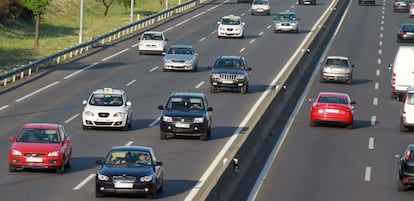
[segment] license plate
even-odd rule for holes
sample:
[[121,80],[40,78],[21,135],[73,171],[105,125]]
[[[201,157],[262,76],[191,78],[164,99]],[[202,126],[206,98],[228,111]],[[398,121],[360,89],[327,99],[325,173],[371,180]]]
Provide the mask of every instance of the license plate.
[[176,122],[175,126],[179,128],[190,128],[190,124],[178,122]]
[[42,158],[34,157],[27,157],[26,160],[26,162],[43,162],[43,159]]
[[223,80],[222,83],[227,84],[233,84],[233,81],[231,80]]
[[325,109],[326,113],[339,113],[339,110],[337,109],[326,109],[326,111]]
[[95,120],[98,122],[109,122],[112,120],[110,119],[106,119],[108,118],[103,119],[99,118]]
[[118,182],[117,181],[114,185],[115,188],[133,188],[133,183]]

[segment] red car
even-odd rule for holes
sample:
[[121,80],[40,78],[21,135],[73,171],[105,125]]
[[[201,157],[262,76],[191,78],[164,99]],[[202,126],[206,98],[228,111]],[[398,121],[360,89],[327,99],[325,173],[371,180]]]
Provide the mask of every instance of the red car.
[[353,128],[353,119],[354,109],[353,105],[357,102],[351,100],[348,94],[343,93],[329,92],[320,92],[318,96],[314,101],[311,108],[310,113],[310,123],[309,121],[310,126],[316,126],[323,123],[328,124],[337,124],[344,125],[348,128]]
[[56,173],[64,173],[65,168],[70,168],[71,164],[71,158],[72,150],[70,138],[62,125],[57,124],[39,123],[30,123],[22,126],[15,137],[9,137],[9,141],[13,142],[9,150],[9,172],[15,172],[20,169],[29,168],[38,169],[36,168],[45,169],[51,169],[56,170]]

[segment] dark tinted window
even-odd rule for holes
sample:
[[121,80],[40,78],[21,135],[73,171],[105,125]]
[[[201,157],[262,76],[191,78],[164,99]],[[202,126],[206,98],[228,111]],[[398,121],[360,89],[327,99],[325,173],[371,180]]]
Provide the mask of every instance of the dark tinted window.
[[199,97],[184,97],[174,96],[176,97],[172,97],[168,100],[166,108],[169,110],[191,110],[189,111],[198,110],[204,110],[204,106],[203,99]]
[[319,103],[332,103],[343,104],[347,104],[347,99],[343,97],[333,96],[320,96],[318,100]]
[[331,65],[340,66],[348,67],[348,63],[347,60],[341,59],[327,59],[326,63],[324,64],[327,66]]
[[215,68],[220,68],[237,69],[245,69],[245,66],[243,60],[239,59],[218,59],[215,64],[214,67]]

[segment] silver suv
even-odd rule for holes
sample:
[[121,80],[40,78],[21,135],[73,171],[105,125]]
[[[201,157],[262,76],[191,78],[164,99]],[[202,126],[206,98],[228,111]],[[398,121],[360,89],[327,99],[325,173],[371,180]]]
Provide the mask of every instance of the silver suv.
[[219,56],[216,60],[213,67],[210,66],[209,69],[212,69],[210,74],[211,88],[211,93],[215,93],[218,92],[219,88],[239,88],[242,94],[248,93],[249,80],[249,76],[248,71],[251,71],[251,68],[247,66],[247,63],[245,58],[241,56]]
[[352,80],[353,70],[354,65],[350,63],[349,59],[347,57],[341,56],[328,56],[326,60],[322,65],[320,73],[320,82],[322,83],[329,80],[330,81],[340,81],[345,82],[348,84],[352,84]]
[[404,96],[403,103],[400,114],[400,131],[403,132],[407,132],[409,128],[414,128],[414,87],[409,87],[406,91]]

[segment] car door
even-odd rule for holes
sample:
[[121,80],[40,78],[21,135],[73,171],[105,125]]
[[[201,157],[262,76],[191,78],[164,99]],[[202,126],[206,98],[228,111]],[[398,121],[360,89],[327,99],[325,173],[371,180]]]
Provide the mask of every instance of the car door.
[[[69,137],[66,132],[66,131],[63,126],[60,126],[60,131],[61,145],[61,149],[62,153],[65,153],[65,157],[64,162],[66,163],[69,158],[71,157],[71,153],[72,149]],[[66,142],[65,144],[65,140],[68,140],[67,144]]]

